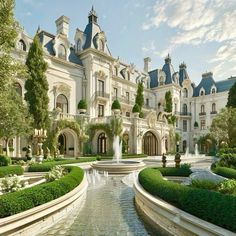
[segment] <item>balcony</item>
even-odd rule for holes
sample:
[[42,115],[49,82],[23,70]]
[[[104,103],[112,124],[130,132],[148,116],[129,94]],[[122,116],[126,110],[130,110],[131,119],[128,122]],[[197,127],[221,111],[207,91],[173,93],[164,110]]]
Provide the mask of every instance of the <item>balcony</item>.
[[199,116],[205,116],[206,114],[206,112],[201,112],[200,111]]
[[134,103],[136,102],[132,101],[129,99],[125,97],[121,97],[113,96],[112,98],[113,100],[117,100],[121,103],[132,105],[136,104]]
[[190,112],[179,112],[175,111],[175,115],[184,116],[192,116],[192,113]]
[[106,100],[109,99],[109,94],[104,92],[105,91],[96,91],[95,94],[96,99],[97,98],[101,98]]
[[217,111],[211,111],[210,114],[212,115],[216,115],[217,113]]

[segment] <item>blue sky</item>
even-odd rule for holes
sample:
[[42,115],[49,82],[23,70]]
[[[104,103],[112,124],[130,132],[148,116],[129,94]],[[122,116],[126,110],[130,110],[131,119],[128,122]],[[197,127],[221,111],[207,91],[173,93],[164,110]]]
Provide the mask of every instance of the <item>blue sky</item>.
[[16,0],[15,17],[25,29],[29,36],[33,36],[40,24],[40,28],[54,34],[56,33],[55,20],[62,15],[67,15],[70,19],[70,39],[72,43],[76,27],[83,31],[88,21],[87,16],[93,4],[98,16],[98,22],[102,29],[106,35],[109,48],[114,57],[120,57],[123,62],[135,64],[137,68],[143,68],[143,58],[147,56],[152,58],[151,69],[162,68],[166,54],[170,53],[175,71],[177,71],[180,63],[184,61],[186,63],[189,75],[191,80],[197,83],[200,81],[202,72],[212,71],[215,80],[222,80],[236,74],[236,32],[235,28],[236,16],[236,0],[118,0],[25,0]]

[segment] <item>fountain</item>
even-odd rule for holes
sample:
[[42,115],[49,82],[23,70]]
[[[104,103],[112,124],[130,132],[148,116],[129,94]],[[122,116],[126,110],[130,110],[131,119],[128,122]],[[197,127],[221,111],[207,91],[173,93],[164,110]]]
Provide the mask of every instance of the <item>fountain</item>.
[[121,160],[122,152],[122,144],[118,135],[114,137],[113,144],[113,148],[114,152],[113,159],[112,161],[98,161],[91,164],[92,167],[97,170],[100,171],[104,172],[105,171],[109,173],[110,174],[127,174],[140,169],[144,167],[146,165],[141,161],[137,161]]
[[195,157],[199,157],[198,144],[196,142],[195,147]]

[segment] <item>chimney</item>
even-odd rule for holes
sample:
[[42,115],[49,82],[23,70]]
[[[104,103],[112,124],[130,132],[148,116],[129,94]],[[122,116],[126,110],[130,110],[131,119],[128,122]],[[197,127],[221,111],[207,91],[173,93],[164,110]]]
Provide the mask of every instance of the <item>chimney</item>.
[[60,34],[65,35],[68,39],[69,23],[69,18],[63,15],[63,16],[60,17],[55,21],[57,29],[57,35]]
[[145,59],[144,57],[144,71],[148,73],[149,69],[149,65],[151,61],[151,58],[150,57],[146,57]]

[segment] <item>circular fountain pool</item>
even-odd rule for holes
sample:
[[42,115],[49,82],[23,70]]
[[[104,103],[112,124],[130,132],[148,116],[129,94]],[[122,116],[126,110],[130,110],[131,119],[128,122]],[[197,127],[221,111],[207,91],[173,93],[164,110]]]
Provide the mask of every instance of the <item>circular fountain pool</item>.
[[105,171],[109,173],[110,174],[127,174],[137,170],[142,169],[145,165],[146,164],[141,161],[127,161],[123,160],[118,162],[116,161],[101,161],[95,162],[91,164],[92,168],[93,168],[99,171]]

